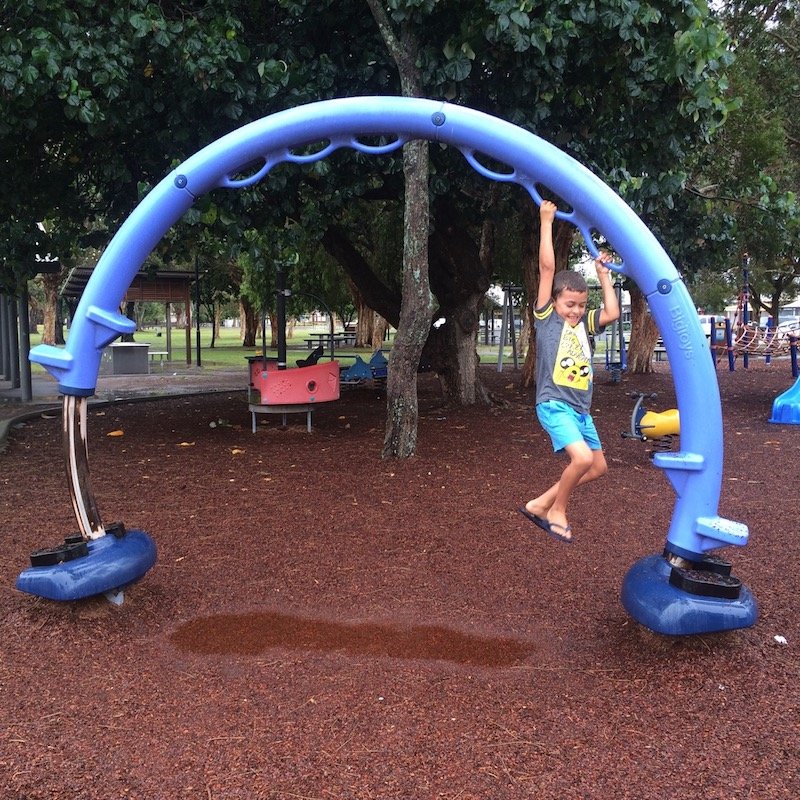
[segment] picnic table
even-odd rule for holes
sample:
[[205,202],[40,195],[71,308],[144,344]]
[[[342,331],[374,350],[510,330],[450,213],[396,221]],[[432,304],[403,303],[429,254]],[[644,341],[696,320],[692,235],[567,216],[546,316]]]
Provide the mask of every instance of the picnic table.
[[168,351],[148,350],[148,354],[151,364],[155,361],[157,356],[162,372],[164,367],[164,358],[169,356]]
[[356,337],[356,332],[347,331],[333,333],[312,334],[304,340],[306,345],[307,349],[312,350],[320,346],[324,347],[327,349],[333,346],[339,347],[355,345]]

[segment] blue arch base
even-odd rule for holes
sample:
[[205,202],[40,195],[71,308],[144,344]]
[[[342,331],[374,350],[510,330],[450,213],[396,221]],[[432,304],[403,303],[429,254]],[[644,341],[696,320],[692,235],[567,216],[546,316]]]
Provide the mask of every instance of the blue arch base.
[[691,594],[669,584],[671,565],[662,555],[653,555],[640,560],[631,567],[624,578],[621,593],[622,604],[629,615],[654,632],[667,635],[688,635],[720,632],[753,626],[757,618],[757,605],[754,597],[746,587],[742,586],[739,597],[734,600],[706,597]]
[[800,424],[800,377],[795,384],[775,399],[773,403],[772,414],[769,420],[770,423],[785,424]]
[[121,537],[109,534],[88,542],[88,555],[55,565],[30,567],[19,574],[15,587],[24,592],[44,598],[59,601],[72,601],[110,592],[117,592],[140,579],[156,562],[156,548],[152,539],[143,531],[131,530]]

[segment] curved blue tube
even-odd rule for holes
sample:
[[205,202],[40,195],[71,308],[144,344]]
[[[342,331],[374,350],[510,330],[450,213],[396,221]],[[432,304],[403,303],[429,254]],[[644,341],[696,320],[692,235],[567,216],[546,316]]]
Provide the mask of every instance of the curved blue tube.
[[[536,136],[508,122],[471,109],[425,99],[393,97],[355,97],[314,103],[277,113],[232,132],[192,156],[158,184],[122,226],[97,264],[79,305],[65,350],[43,345],[31,351],[31,360],[43,365],[57,378],[62,393],[83,396],[94,394],[102,348],[132,325],[117,310],[138,269],[157,242],[198,196],[216,188],[246,186],[264,177],[277,163],[318,161],[342,146],[375,153],[396,149],[410,139],[426,139],[458,147],[471,165],[487,178],[520,184],[540,203],[540,187],[546,187],[571,205],[571,211],[558,213],[579,228],[590,251],[596,253],[591,234],[600,232],[623,258],[619,271],[633,279],[646,296],[665,345],[674,378],[681,423],[681,452],[657,454],[655,464],[664,470],[678,497],[666,541],[669,551],[689,557],[728,544],[745,545],[749,534],[745,525],[720,518],[717,513],[721,484],[723,448],[721,406],[717,380],[693,303],[672,262],[645,225],[612,189],[571,157]],[[508,166],[500,172],[482,164],[482,155]],[[244,178],[236,172],[255,161],[260,167]],[[363,140],[378,136],[388,136],[386,145],[373,145]],[[308,155],[300,149],[318,143],[320,149]]]

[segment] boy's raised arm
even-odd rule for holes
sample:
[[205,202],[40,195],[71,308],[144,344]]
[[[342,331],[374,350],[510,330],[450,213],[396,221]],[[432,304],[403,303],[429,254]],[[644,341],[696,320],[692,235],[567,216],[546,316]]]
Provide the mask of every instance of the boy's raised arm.
[[611,271],[607,264],[611,263],[611,255],[603,252],[599,256],[595,261],[595,266],[602,293],[602,306],[598,319],[599,326],[604,326],[618,319],[620,315],[620,310],[617,295],[611,280]]
[[555,269],[555,258],[552,233],[553,222],[557,208],[555,204],[547,200],[543,200],[539,208],[540,218],[539,269],[539,280],[536,307],[538,309],[544,307],[551,298]]

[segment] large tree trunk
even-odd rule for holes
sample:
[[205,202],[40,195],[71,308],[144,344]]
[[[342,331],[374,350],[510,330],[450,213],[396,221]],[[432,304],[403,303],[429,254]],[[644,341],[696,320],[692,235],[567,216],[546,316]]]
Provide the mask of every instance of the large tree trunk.
[[447,298],[447,305],[441,305],[438,313],[446,321],[440,327],[431,331],[423,356],[423,364],[437,372],[446,401],[462,405],[490,402],[488,393],[480,381],[478,369],[479,361],[476,348],[481,308],[490,283],[492,252],[492,237],[491,224],[481,230],[481,247],[476,245],[469,232],[446,201],[439,201],[436,212],[437,227],[431,239],[431,282],[436,298]]
[[407,457],[415,454],[416,448],[418,415],[417,372],[423,347],[429,333],[434,307],[434,300],[430,290],[428,274],[428,255],[429,201],[428,184],[429,154],[427,141],[414,141],[405,145],[403,155],[405,183],[405,223],[402,298],[398,331],[389,357],[387,387],[387,420],[382,457]]
[[188,309],[187,304],[181,303],[177,303],[173,305],[176,319],[175,327],[178,329],[186,329]]
[[258,316],[254,307],[246,297],[239,297],[240,313],[240,328],[243,347],[255,347],[258,330]]
[[[421,355],[430,327],[434,304],[429,283],[428,260],[429,212],[429,146],[427,141],[414,140],[403,147],[404,184],[405,188],[402,298],[398,330],[389,360],[387,387],[387,422],[382,457],[407,457],[415,454],[416,446],[418,413],[417,394],[417,372]],[[418,43],[412,31],[410,15],[401,23],[399,37],[395,32],[382,0],[366,0],[386,46],[397,66],[403,97],[423,97],[420,69],[417,64]]]
[[268,316],[270,341],[269,348],[272,349],[277,349],[279,338],[278,327],[277,312]]
[[627,357],[627,369],[630,374],[645,374],[653,372],[652,357],[654,348],[659,336],[659,331],[649,312],[647,301],[638,286],[632,283],[630,288],[631,308],[631,331],[630,342]]
[[43,318],[42,343],[52,345],[63,344],[63,330],[61,334],[61,343],[58,339],[59,316],[58,309],[59,301],[58,290],[61,280],[61,273],[49,273],[39,276],[44,293]]
[[365,347],[372,342],[374,325],[374,321],[376,316],[375,312],[367,306],[360,294],[356,292],[354,296],[356,300],[356,315],[357,313],[355,347]]
[[[522,261],[523,282],[527,299],[523,329],[527,334],[527,354],[523,365],[521,382],[524,389],[535,384],[535,332],[533,322],[533,312],[538,292],[538,261],[539,239],[538,207],[529,203],[525,198],[522,211],[524,231]],[[571,225],[556,219],[553,228],[553,242],[557,270],[567,269],[569,265],[569,258],[576,229]]]
[[[137,322],[136,317],[136,304],[132,301],[125,301],[125,313],[126,317],[135,323]],[[135,342],[134,333],[125,333],[119,339],[123,342]]]
[[484,293],[475,293],[457,309],[449,310],[446,323],[439,328],[431,331],[425,349],[424,365],[435,370],[439,378],[445,401],[460,405],[490,404],[490,397],[478,375],[479,358],[476,351],[476,345],[480,314]]
[[372,351],[378,350],[382,348],[387,331],[389,327],[389,322],[376,312],[369,312],[373,319],[371,338],[369,344]]
[[387,324],[380,315],[367,305],[361,292],[346,270],[345,277],[356,310],[355,339],[355,348],[361,348],[372,347],[373,350],[380,348]]

